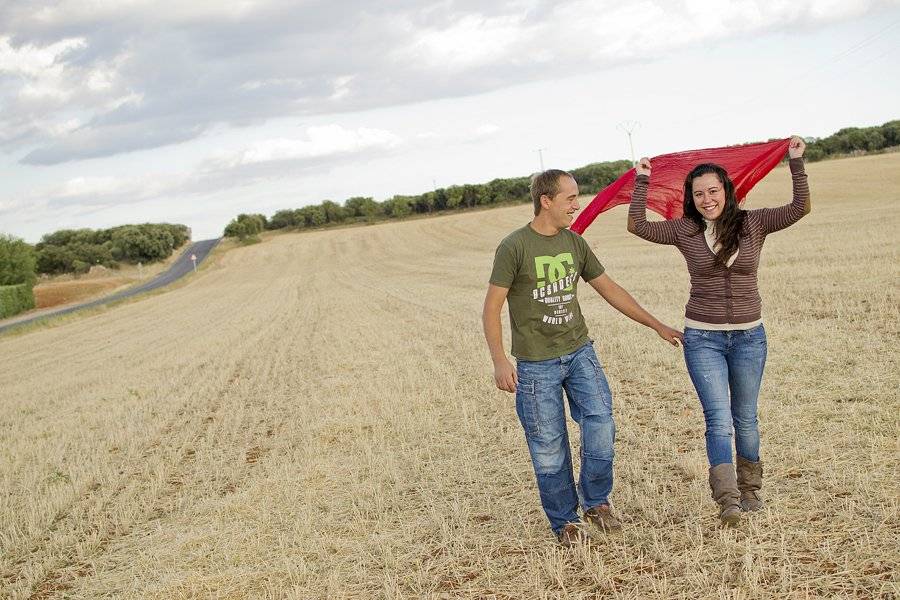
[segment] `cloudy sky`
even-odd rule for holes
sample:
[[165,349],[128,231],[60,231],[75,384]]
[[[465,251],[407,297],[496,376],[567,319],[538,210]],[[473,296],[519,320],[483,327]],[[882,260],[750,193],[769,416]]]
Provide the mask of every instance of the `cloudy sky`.
[[527,174],[539,168],[539,147],[547,167],[573,168],[590,162],[628,158],[631,150],[619,124],[636,120],[635,153],[648,155],[791,135],[826,136],[843,127],[875,125],[900,117],[900,1],[874,0],[638,0],[611,2],[602,0],[473,2],[468,0],[363,2],[354,0],[243,1],[155,0],[0,0],[0,230],[36,243],[44,233],[71,227],[101,228],[128,222],[181,222],[193,227],[195,240],[216,236],[238,212],[271,213],[328,199],[420,193],[430,188]]

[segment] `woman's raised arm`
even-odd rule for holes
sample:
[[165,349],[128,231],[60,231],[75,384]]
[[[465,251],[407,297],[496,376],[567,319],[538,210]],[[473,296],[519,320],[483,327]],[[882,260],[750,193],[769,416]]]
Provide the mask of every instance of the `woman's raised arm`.
[[793,199],[791,203],[779,207],[759,209],[753,211],[759,215],[764,234],[768,234],[785,228],[795,223],[811,211],[811,204],[810,193],[802,156],[805,149],[805,142],[799,136],[793,136],[788,149],[789,157],[789,167],[791,172],[793,188]]
[[627,230],[641,238],[656,243],[674,245],[677,240],[675,225],[672,221],[651,222],[646,220],[646,206],[651,170],[651,164],[649,158],[643,157],[635,167],[636,174],[633,193],[629,208]]

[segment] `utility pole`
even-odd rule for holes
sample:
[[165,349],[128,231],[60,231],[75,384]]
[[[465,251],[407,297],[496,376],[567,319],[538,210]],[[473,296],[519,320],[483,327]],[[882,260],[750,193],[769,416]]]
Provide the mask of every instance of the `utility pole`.
[[621,130],[625,132],[628,138],[631,154],[631,161],[634,166],[636,162],[632,138],[633,131],[641,125],[638,121],[627,120],[619,123],[617,127]]
[[541,148],[539,148],[536,150],[539,156],[540,166],[540,170],[542,173],[545,169],[544,170],[544,165],[542,153],[542,152],[547,149]]

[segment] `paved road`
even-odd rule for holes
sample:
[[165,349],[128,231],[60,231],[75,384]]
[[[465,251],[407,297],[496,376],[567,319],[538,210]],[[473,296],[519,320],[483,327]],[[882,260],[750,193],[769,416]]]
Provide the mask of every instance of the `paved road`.
[[0,325],[0,333],[19,326],[46,318],[67,314],[84,309],[99,306],[133,296],[168,285],[192,271],[193,265],[190,258],[192,254],[196,255],[198,265],[204,260],[221,239],[215,239],[198,241],[189,246],[168,269],[148,282],[99,299],[49,312],[26,319]]

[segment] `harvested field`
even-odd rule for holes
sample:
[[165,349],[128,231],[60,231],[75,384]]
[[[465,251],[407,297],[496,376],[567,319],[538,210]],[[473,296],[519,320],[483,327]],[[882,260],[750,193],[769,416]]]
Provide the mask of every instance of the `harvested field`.
[[[900,483],[897,476],[900,372],[900,257],[898,253],[900,153],[811,164],[813,212],[798,224],[767,239],[760,276],[770,355],[760,401],[767,509],[736,530],[720,530],[707,487],[702,414],[678,350],[613,311],[585,284],[580,300],[612,388],[618,431],[614,501],[627,530],[592,549],[562,550],[545,524],[512,395],[494,389],[479,315],[495,246],[506,233],[530,220],[530,206],[349,229],[273,237],[262,244],[233,250],[182,288],[50,328],[0,340],[0,595],[12,598],[740,598],[897,597],[900,593]],[[664,320],[679,327],[689,285],[683,261],[674,249],[644,242],[626,233],[624,206],[601,216],[585,235],[612,277]],[[770,206],[790,201],[788,170],[779,167],[752,193],[750,206]]]

